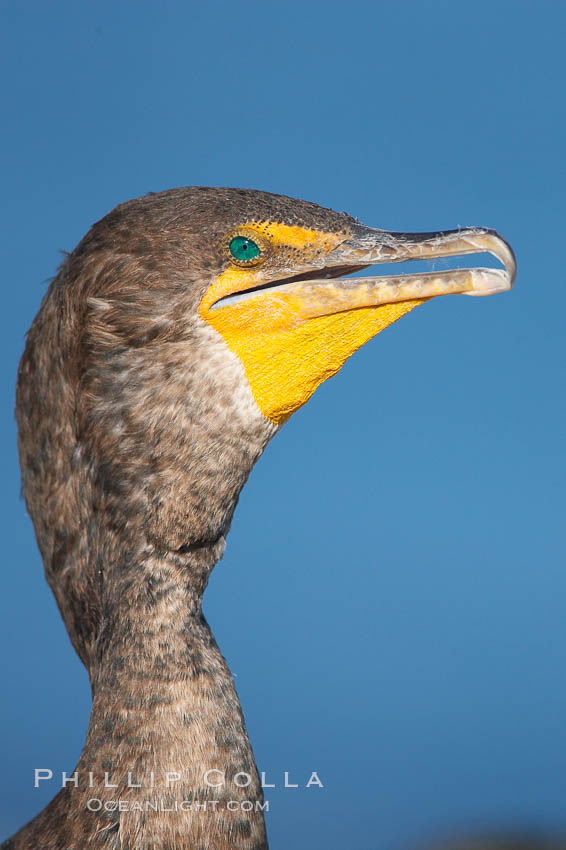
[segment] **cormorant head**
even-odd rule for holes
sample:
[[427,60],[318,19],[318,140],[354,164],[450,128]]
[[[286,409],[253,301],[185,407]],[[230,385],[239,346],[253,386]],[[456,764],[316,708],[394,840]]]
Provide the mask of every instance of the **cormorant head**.
[[[149,286],[140,278],[140,299],[152,299],[149,289],[158,272],[160,294],[168,284],[171,298],[169,305],[184,303],[184,322],[194,329],[203,324],[213,329],[240,361],[257,407],[269,421],[279,426],[310,397],[319,384],[336,373],[351,354],[374,335],[430,297],[455,293],[485,295],[511,288],[516,268],[511,248],[493,231],[481,227],[433,233],[394,233],[366,227],[345,213],[338,213],[307,202],[257,191],[196,187],[165,192],[125,203],[98,224],[105,245],[136,258]],[[507,268],[448,271],[383,277],[344,278],[348,274],[378,263],[461,255],[488,251],[496,255]],[[161,336],[156,323],[141,336]]]
[[[48,530],[43,552],[53,547],[53,529],[65,526],[60,500],[76,501],[77,484],[57,490],[59,502],[49,501],[51,469],[68,470],[60,475],[76,476],[79,458],[99,516],[101,503],[116,528],[140,526],[147,541],[169,551],[217,540],[227,531],[240,488],[271,436],[361,345],[426,299],[447,293],[490,294],[511,288],[516,269],[511,249],[495,232],[482,228],[420,234],[396,233],[366,227],[351,217],[304,201],[251,190],[189,187],[146,196],[121,205],[96,224],[64,263],[31,329],[20,372],[18,408],[24,486],[32,514],[34,493],[42,493],[41,528]],[[374,264],[488,251],[498,256],[506,269],[471,269],[382,277],[345,277]],[[84,490],[79,510],[88,512]]]

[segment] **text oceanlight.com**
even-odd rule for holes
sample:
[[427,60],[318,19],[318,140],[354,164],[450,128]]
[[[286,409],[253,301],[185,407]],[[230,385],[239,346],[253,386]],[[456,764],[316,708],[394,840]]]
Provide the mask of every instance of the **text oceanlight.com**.
[[121,799],[117,800],[102,800],[98,798],[92,798],[87,801],[86,808],[92,812],[108,811],[129,812],[135,811],[144,812],[154,811],[163,813],[180,811],[195,812],[215,812],[224,808],[230,811],[262,811],[269,812],[269,801],[249,800],[238,801],[230,800],[225,803],[217,800],[208,800],[200,802],[187,800],[175,801],[167,801],[163,798],[157,798],[142,801]]

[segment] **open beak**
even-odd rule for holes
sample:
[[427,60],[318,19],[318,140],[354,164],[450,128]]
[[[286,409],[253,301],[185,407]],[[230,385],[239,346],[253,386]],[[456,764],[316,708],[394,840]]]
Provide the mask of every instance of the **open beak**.
[[[216,306],[220,307],[240,301],[269,295],[292,299],[295,304],[300,304],[300,320],[359,308],[375,306],[405,301],[422,300],[446,294],[490,295],[511,289],[515,280],[516,265],[514,254],[508,243],[495,231],[484,228],[472,228],[426,233],[398,233],[356,225],[348,238],[325,256],[324,267],[293,277],[273,281],[268,284],[242,292],[221,300]],[[381,276],[346,278],[338,276],[376,264],[457,256],[489,252],[502,262],[504,269],[486,268],[470,268]]]
[[486,252],[490,253],[502,262],[506,270],[480,268],[454,270],[363,279],[364,281],[386,286],[392,296],[397,292],[402,296],[391,299],[396,301],[456,293],[475,295],[487,295],[508,290],[513,286],[516,272],[516,261],[511,247],[496,231],[484,228],[471,228],[425,233],[396,233],[358,226],[358,232],[336,250],[349,262],[374,263],[424,260]]
[[[350,239],[338,246],[327,259],[327,264],[323,272],[327,278],[316,277],[280,285],[278,293],[298,296],[303,306],[301,318],[311,318],[341,311],[405,301],[420,300],[447,294],[489,295],[508,290],[513,286],[516,272],[516,263],[512,248],[495,231],[483,228],[475,228],[427,233],[397,233],[378,230],[360,225]],[[334,278],[333,268],[342,273],[350,267],[363,268],[377,263],[422,260],[479,253],[489,252],[503,263],[505,269],[485,268],[456,269],[374,277]]]

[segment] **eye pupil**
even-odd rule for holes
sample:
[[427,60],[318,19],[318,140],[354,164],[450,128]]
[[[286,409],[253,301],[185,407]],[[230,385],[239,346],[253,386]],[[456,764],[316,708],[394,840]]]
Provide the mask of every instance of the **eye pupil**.
[[230,241],[229,248],[230,253],[236,260],[247,261],[256,258],[260,253],[260,248],[255,242],[247,237],[241,236],[236,236]]

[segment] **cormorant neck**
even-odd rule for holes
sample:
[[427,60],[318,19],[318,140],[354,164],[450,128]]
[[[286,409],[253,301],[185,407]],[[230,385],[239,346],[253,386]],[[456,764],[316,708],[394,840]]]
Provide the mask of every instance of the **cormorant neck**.
[[[202,593],[223,543],[216,546],[175,555],[149,555],[134,568],[115,565],[104,576],[102,627],[95,646],[90,673],[93,692],[93,704],[85,746],[72,780],[28,828],[45,836],[45,818],[54,817],[65,847],[94,846],[122,850],[129,847],[138,850],[191,850],[202,845],[212,850],[267,850],[261,785],[232,677],[201,610]],[[34,838],[33,831],[25,836],[28,842]]]
[[[165,338],[161,344],[135,344],[130,338],[131,320],[141,320],[129,301],[89,290],[91,275],[84,273],[75,310],[68,305],[71,274],[67,266],[52,286],[30,332],[20,368],[17,405],[23,486],[50,584],[75,649],[89,670],[94,697],[86,745],[76,770],[81,784],[67,786],[18,836],[15,849],[102,846],[107,850],[193,850],[200,846],[209,850],[259,850],[267,848],[258,776],[231,674],[201,613],[202,596],[214,564],[220,559],[238,497],[255,462],[277,429],[257,408],[241,363],[216,332],[194,317],[183,300],[163,323]],[[126,809],[95,812],[88,808],[88,800],[126,800]],[[205,772],[214,769],[227,772],[225,786],[206,785]],[[195,812],[177,808],[183,801],[212,804]],[[154,801],[176,811],[161,812],[146,807]],[[240,787],[232,780],[240,772],[251,777]],[[182,774],[178,782],[168,783],[169,772]],[[128,801],[141,803],[142,811],[128,809]],[[151,303],[144,301],[143,311],[156,315]],[[251,812],[238,804],[251,801]],[[105,773],[113,787],[105,789]]]

